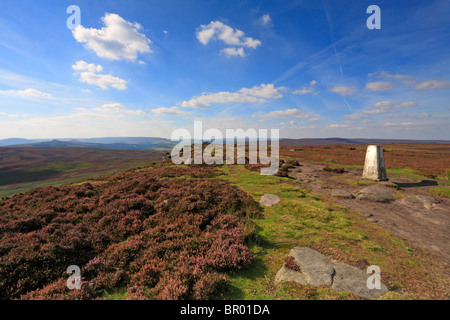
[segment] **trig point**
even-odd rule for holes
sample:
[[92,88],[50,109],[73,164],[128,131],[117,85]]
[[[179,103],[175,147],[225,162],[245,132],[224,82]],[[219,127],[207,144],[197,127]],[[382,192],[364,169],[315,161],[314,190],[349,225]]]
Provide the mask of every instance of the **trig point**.
[[367,149],[362,179],[363,178],[380,181],[388,181],[383,153],[383,149],[381,145],[369,145]]

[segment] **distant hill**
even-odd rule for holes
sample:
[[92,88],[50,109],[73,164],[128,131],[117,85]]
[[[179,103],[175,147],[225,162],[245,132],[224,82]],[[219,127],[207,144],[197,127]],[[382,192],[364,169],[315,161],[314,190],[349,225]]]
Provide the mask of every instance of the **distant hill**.
[[349,144],[381,144],[404,143],[439,143],[450,144],[450,140],[419,140],[397,139],[366,139],[358,138],[354,139],[336,138],[331,138],[315,139],[313,138],[309,139],[280,139],[280,146],[315,146],[326,145]]
[[82,139],[71,139],[49,140],[32,140],[15,138],[13,139],[8,139],[0,140],[0,146],[19,147],[42,147],[46,148],[50,147],[69,148],[83,148],[104,149],[127,150],[167,150],[172,148],[175,144],[175,143],[167,139],[161,138],[104,138]]

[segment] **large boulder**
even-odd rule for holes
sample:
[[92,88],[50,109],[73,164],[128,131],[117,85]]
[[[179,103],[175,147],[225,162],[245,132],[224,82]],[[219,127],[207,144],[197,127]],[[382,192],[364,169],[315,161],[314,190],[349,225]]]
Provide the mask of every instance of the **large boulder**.
[[391,188],[386,187],[381,185],[374,185],[365,188],[361,190],[357,193],[357,198],[361,200],[366,200],[376,202],[390,202],[394,201],[394,190]]
[[290,250],[289,255],[294,258],[295,263],[299,266],[308,283],[313,286],[328,285],[328,286],[332,284],[334,274],[334,270],[330,259],[329,258],[310,248],[306,247],[296,247]]
[[333,266],[335,271],[335,275],[333,279],[332,289],[338,292],[344,291],[348,291],[354,294],[359,297],[367,299],[374,299],[379,297],[383,295],[389,291],[385,285],[381,283],[380,289],[369,289],[367,285],[367,280],[369,276],[367,273],[353,266],[348,265],[337,261],[333,261]]

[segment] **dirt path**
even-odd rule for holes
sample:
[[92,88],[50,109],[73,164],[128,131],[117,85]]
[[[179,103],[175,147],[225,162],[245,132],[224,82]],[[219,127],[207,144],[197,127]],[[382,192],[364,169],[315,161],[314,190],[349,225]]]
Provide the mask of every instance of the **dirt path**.
[[450,200],[443,197],[433,197],[440,202],[428,209],[424,207],[405,204],[401,198],[413,195],[431,195],[426,192],[433,184],[433,182],[419,183],[411,179],[403,177],[393,177],[387,182],[377,182],[391,187],[393,182],[401,188],[397,192],[398,198],[390,203],[375,202],[353,198],[332,197],[330,192],[335,189],[348,191],[354,195],[366,186],[358,184],[362,174],[362,170],[352,170],[342,173],[327,172],[323,170],[326,165],[304,164],[292,170],[289,175],[305,186],[311,188],[311,193],[330,197],[338,204],[359,212],[370,221],[376,223],[400,237],[442,257],[446,262],[450,263],[450,234],[449,230],[450,218]]

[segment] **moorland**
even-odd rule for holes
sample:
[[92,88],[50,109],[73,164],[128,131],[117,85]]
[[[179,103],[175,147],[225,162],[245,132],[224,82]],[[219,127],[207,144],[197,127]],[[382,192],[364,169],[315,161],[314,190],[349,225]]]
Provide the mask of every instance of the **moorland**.
[[[446,240],[432,230],[448,230],[450,144],[390,144],[384,146],[389,181],[383,185],[393,191],[394,201],[389,203],[364,201],[357,198],[341,198],[330,195],[334,189],[344,189],[356,195],[359,190],[376,183],[361,178],[366,145],[284,146],[280,151],[282,161],[279,173],[274,176],[260,176],[257,166],[247,165],[174,165],[159,153],[148,153],[154,160],[130,150],[120,156],[109,150],[89,152],[79,151],[68,161],[66,148],[49,150],[53,156],[47,157],[37,151],[27,155],[16,149],[3,149],[0,164],[7,174],[2,188],[22,186],[0,200],[0,299],[324,299],[360,299],[350,292],[337,292],[326,286],[317,287],[289,282],[276,284],[274,280],[278,271],[286,261],[288,252],[295,246],[310,247],[331,258],[364,270],[370,265],[378,265],[382,271],[382,281],[390,290],[380,299],[448,299],[450,282]],[[69,291],[66,286],[66,268],[70,265],[80,265],[83,277],[82,290]],[[417,195],[430,195],[438,201],[429,208],[418,208],[404,204],[403,199]],[[282,202],[271,207],[262,207],[258,202],[265,193],[277,194]],[[34,168],[40,168],[39,175],[16,182],[12,177],[22,177]],[[422,230],[423,241],[414,241],[407,229]],[[441,241],[438,251],[432,247],[435,240]],[[74,163],[71,168],[60,165],[65,162]],[[78,169],[82,175],[67,176]],[[120,164],[107,161],[122,160]],[[365,215],[368,209],[373,216]]]

